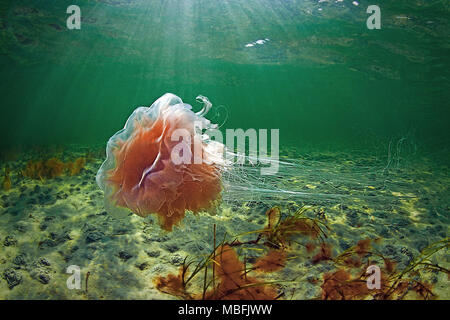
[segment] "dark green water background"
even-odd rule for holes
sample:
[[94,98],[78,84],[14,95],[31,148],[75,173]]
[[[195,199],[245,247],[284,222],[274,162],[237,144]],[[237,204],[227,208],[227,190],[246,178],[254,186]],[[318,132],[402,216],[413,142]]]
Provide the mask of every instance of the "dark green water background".
[[[215,106],[208,116],[220,123],[228,116],[223,128],[280,128],[281,144],[368,148],[381,146],[404,137],[421,150],[448,150],[450,44],[449,39],[450,1],[360,1],[357,7],[349,1],[239,0],[176,0],[30,1],[0,1],[0,81],[1,112],[0,123],[1,145],[5,147],[27,144],[102,143],[123,126],[130,113],[139,105],[149,105],[165,92],[172,92],[199,109],[194,99],[199,93],[207,96]],[[67,30],[66,25],[66,8],[72,3],[80,6],[83,20],[81,30]],[[366,7],[372,4],[380,5],[382,17],[382,30],[368,30],[366,26]],[[271,39],[267,43],[248,48],[245,44],[267,38]]]

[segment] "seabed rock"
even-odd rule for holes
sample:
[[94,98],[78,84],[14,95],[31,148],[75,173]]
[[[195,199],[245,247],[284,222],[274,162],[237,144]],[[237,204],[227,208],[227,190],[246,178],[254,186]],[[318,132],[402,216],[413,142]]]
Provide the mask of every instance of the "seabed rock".
[[22,282],[22,276],[19,272],[12,268],[9,268],[5,270],[3,276],[5,280],[6,280],[10,289],[11,289],[18,285]]
[[120,251],[118,255],[121,260],[126,261],[133,257],[133,255],[125,251]]
[[15,246],[17,243],[17,241],[14,236],[6,236],[4,242],[4,246]]

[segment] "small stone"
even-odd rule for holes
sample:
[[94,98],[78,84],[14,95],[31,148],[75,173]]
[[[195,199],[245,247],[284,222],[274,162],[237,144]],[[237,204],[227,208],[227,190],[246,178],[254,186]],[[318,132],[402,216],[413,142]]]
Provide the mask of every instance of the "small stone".
[[4,241],[4,246],[15,246],[17,244],[17,240],[12,236],[7,236]]
[[173,253],[179,250],[178,246],[174,244],[167,244],[163,246],[165,249],[171,253]]
[[74,239],[71,233],[69,232],[65,232],[64,234],[64,238],[68,240],[72,240]]
[[104,234],[102,232],[95,230],[97,231],[93,231],[89,232],[87,236],[86,237],[86,241],[87,243],[91,243],[96,242],[100,240],[104,237]]
[[156,265],[150,270],[154,273],[159,273],[165,270],[167,268],[162,264],[158,264]]
[[386,256],[394,256],[396,254],[396,250],[394,246],[388,244],[388,245],[385,246],[383,251]]
[[9,268],[5,270],[3,276],[6,281],[7,281],[9,288],[10,289],[11,289],[18,285],[22,282],[22,275],[17,271],[12,268]]
[[39,260],[39,264],[46,266],[51,266],[51,263],[45,258],[40,258]]
[[164,236],[155,235],[151,235],[146,238],[146,242],[154,242],[152,241],[159,242],[164,242],[168,240],[168,237],[164,235]]
[[56,196],[58,200],[59,199],[67,199],[68,197],[68,195],[64,192],[58,192]]
[[119,258],[124,261],[126,261],[133,257],[133,255],[125,251],[120,251],[119,254]]
[[181,255],[177,254],[173,254],[175,255],[171,256],[169,260],[171,264],[175,265],[173,266],[178,266],[182,265],[182,264],[184,260],[184,259]]
[[20,254],[18,255],[13,259],[13,263],[18,266],[21,266],[26,265],[26,255],[24,254]]
[[400,252],[407,257],[406,263],[404,264],[407,264],[414,260],[414,256],[412,252],[407,248],[406,247],[402,247]]
[[147,262],[143,262],[145,263],[138,264],[137,267],[139,269],[142,271],[149,268],[149,263]]
[[159,257],[161,252],[158,250],[153,250],[151,251],[146,251],[147,255],[150,257],[155,257],[153,258]]
[[46,284],[48,284],[50,280],[50,276],[48,274],[42,273],[38,275],[38,279],[41,283]]
[[306,282],[307,280],[308,282],[313,284],[318,282],[321,280],[316,276],[312,275],[308,275],[306,278]]
[[55,219],[55,217],[53,216],[46,216],[44,219],[44,221],[51,221]]

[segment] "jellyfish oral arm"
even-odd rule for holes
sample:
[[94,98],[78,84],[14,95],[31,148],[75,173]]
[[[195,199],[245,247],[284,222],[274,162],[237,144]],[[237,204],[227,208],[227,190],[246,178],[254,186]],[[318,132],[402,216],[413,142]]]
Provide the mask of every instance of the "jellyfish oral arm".
[[196,115],[201,116],[205,116],[209,111],[212,105],[208,98],[202,95],[198,95],[196,98],[197,101],[203,103],[204,105],[202,109],[198,112],[197,111]]

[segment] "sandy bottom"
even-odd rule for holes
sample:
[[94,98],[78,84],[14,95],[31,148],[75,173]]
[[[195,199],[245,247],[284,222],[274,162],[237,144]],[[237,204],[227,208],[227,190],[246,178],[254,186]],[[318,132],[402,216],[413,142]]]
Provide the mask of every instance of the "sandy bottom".
[[[312,194],[296,200],[282,198],[265,201],[263,194],[253,201],[226,198],[215,216],[205,213],[194,216],[189,212],[181,225],[169,233],[161,230],[153,217],[142,218],[132,214],[117,218],[106,211],[102,193],[95,181],[95,175],[103,159],[101,152],[87,163],[86,167],[78,176],[64,176],[43,181],[19,177],[18,172],[25,167],[28,159],[45,156],[31,153],[22,154],[7,162],[12,171],[12,189],[0,192],[0,299],[176,299],[155,289],[154,278],[177,271],[186,255],[193,258],[210,253],[213,245],[213,224],[217,225],[217,239],[233,240],[233,235],[263,228],[266,222],[265,211],[277,203],[285,215],[304,205],[311,206],[310,214],[323,217],[330,228],[327,241],[336,255],[365,238],[383,238],[377,248],[384,255],[396,261],[399,268],[405,266],[428,245],[449,235],[449,167],[423,158],[386,164],[386,160],[360,155],[340,153],[313,153],[299,156],[294,149],[286,149],[285,156],[302,160],[302,167],[290,169],[291,178],[280,182],[284,187]],[[268,280],[289,281],[278,285],[285,299],[312,299],[320,296],[322,275],[336,268],[329,262],[311,264],[312,254],[307,253],[303,245],[307,239],[300,239],[289,251],[289,260],[283,270],[263,276]],[[440,299],[450,299],[450,292],[447,275],[435,272],[426,280],[432,283]],[[68,289],[67,281],[70,275],[65,272],[70,265],[80,266],[81,274],[81,289]],[[85,155],[86,148],[74,147],[69,150],[55,151],[55,155],[63,159],[72,159]],[[448,269],[450,264],[448,252],[442,251],[432,257],[432,261]],[[239,248],[239,255],[246,255],[250,262],[259,254],[257,250]],[[326,197],[314,197],[313,193],[344,195],[330,200]],[[86,292],[86,275],[89,271],[88,289]]]

